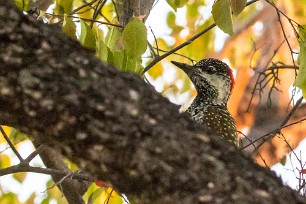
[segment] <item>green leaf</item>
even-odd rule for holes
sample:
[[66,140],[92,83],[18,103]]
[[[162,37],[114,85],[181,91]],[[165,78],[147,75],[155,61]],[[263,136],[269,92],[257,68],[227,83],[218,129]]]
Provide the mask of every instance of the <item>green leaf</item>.
[[176,12],[177,8],[180,8],[184,6],[188,1],[189,0],[167,0],[167,2]]
[[27,175],[28,174],[24,172],[20,172],[20,173],[13,174],[13,178],[15,178],[15,180],[16,180],[20,183],[22,183],[25,179]]
[[94,33],[96,37],[96,55],[103,61],[107,61],[109,49],[106,45],[104,41],[104,37],[103,32],[102,30],[97,27],[99,26],[94,26],[95,33],[94,31]]
[[298,58],[299,67],[299,71],[297,76],[296,78],[295,85],[301,89],[302,91],[303,97],[306,98],[306,25],[302,25],[304,26],[300,26],[298,31],[299,33],[299,40],[300,50]]
[[122,39],[122,35],[118,28],[113,26],[108,32],[105,39],[105,43],[110,50],[113,51],[121,51],[123,50]]
[[101,193],[105,191],[105,189],[103,188],[99,188],[96,190],[89,196],[88,201],[87,203],[89,204],[93,204],[101,194]]
[[212,15],[215,22],[218,27],[224,32],[230,34],[228,35],[233,35],[233,29],[232,18],[231,13],[229,0],[216,0],[212,8]]
[[9,204],[18,204],[22,203],[18,200],[18,196],[15,194],[11,192],[6,193],[2,191],[1,194],[0,199],[0,203]]
[[80,20],[81,28],[80,41],[81,45],[82,45],[87,48],[94,49],[95,49],[96,45],[96,42],[95,35],[91,27],[84,22],[85,21]]
[[236,16],[240,14],[242,12],[246,5],[247,1],[248,0],[230,0],[230,5],[234,15]]
[[136,58],[140,56],[146,51],[147,45],[147,30],[143,22],[134,17],[130,21],[126,26],[122,34],[123,38],[123,42],[124,48],[127,54],[128,55],[133,58]]
[[141,74],[143,70],[144,69],[142,65],[142,61],[140,57],[138,58],[132,58],[128,56],[127,57],[125,63],[124,62],[124,67],[122,67],[122,70],[125,71],[131,71],[136,73],[140,75],[141,75]]
[[190,77],[184,76],[183,81],[183,86],[181,90],[181,93],[185,93],[184,92],[192,90],[192,83],[189,78]]
[[287,158],[286,155],[282,158],[281,157],[280,164],[284,166],[285,166]]
[[29,9],[29,0],[14,0],[15,5],[21,10],[24,11],[28,11]]
[[23,203],[35,203],[34,200],[35,200],[37,196],[35,192],[33,192],[28,198],[26,201],[26,202]]
[[108,48],[104,42],[105,41],[100,40],[97,40],[96,47],[96,53],[99,58],[103,61],[107,61],[108,59],[109,48]]
[[68,14],[72,11],[73,3],[74,0],[56,0],[56,5],[54,10],[56,14],[64,14],[64,13]]
[[5,154],[1,153],[0,160],[0,169],[2,169],[10,166],[11,164],[11,160],[9,156]]
[[63,32],[67,34],[67,35],[73,39],[77,40],[76,35],[76,25],[72,20],[72,19],[65,14],[64,15],[63,25],[62,28]]
[[175,25],[176,25],[176,21],[175,23],[176,19],[176,16],[174,12],[170,11],[167,15],[167,20],[166,21],[168,26],[171,27]]
[[161,63],[159,63],[157,64],[150,69],[149,69],[147,73],[151,76],[154,80],[161,76],[162,76],[163,72],[163,65],[162,67]]
[[122,70],[123,65],[125,60],[126,60],[126,54],[125,56],[124,51],[118,51],[120,52],[114,51],[109,50],[111,51],[108,54],[107,62],[113,65],[117,68],[121,70]]
[[17,145],[22,141],[25,141],[27,139],[27,135],[21,132],[14,128],[7,126],[2,126],[7,134],[8,134],[10,140]]

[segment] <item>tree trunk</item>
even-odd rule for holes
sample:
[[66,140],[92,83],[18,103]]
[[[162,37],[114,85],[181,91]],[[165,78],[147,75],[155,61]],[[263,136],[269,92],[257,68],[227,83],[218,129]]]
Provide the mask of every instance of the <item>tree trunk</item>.
[[0,0],[0,114],[1,124],[13,126],[28,134],[36,142],[45,144],[60,152],[80,167],[100,180],[107,182],[120,192],[125,194],[136,203],[304,203],[306,199],[291,189],[283,185],[280,179],[267,169],[261,168],[230,144],[212,135],[207,135],[202,127],[196,124],[184,114],[180,114],[177,107],[164,98],[138,76],[131,73],[121,72],[95,58],[94,54],[63,34],[58,27],[42,24],[24,15],[6,0]]

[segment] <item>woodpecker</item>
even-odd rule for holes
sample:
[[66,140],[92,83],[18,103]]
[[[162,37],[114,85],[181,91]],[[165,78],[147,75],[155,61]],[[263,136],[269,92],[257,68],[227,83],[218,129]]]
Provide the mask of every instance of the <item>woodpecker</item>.
[[236,126],[232,117],[227,108],[227,103],[234,86],[234,79],[232,71],[227,64],[219,60],[213,58],[209,58],[200,61],[193,66],[183,63],[172,61],[171,62],[185,72],[195,86],[197,93],[197,95],[190,106],[187,110],[193,120],[206,126],[208,130],[220,136],[226,140],[234,143],[238,145]]

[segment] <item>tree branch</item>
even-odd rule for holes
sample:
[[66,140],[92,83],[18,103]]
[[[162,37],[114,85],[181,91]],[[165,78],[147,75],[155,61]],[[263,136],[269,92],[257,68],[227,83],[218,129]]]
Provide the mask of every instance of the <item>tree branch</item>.
[[202,202],[219,203],[270,203],[306,202],[305,198],[282,184],[274,174],[256,165],[233,146],[215,136],[205,134],[205,128],[198,125],[184,114],[179,114],[177,107],[157,93],[137,75],[121,72],[99,61],[90,51],[83,48],[76,42],[63,35],[59,28],[41,24],[25,16],[11,5],[9,1],[0,1],[0,107],[1,123],[16,127],[29,134],[35,142],[48,145],[64,155],[83,169],[100,180],[108,182],[135,203],[198,203]]

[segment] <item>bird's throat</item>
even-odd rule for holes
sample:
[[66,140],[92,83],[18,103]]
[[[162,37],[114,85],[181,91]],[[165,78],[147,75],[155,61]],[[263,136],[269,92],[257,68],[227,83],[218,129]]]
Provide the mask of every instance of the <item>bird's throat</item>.
[[200,74],[201,77],[195,76],[193,79],[194,84],[196,88],[198,94],[194,101],[197,103],[201,102],[208,103],[214,105],[226,105],[227,101],[228,101],[231,90],[231,84],[230,80],[221,76],[216,76],[205,74]]
[[202,88],[201,91],[197,90],[197,94],[198,93],[196,97],[193,101],[192,104],[211,105],[218,105],[225,106],[227,103],[229,97],[229,93],[225,92],[222,92],[225,90],[218,90],[215,88],[211,86],[206,86],[204,90]]

